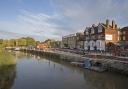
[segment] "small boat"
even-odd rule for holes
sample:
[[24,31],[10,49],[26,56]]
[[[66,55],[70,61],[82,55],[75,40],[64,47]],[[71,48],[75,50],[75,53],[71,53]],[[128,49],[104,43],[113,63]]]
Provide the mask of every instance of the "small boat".
[[103,72],[107,69],[103,68],[104,67],[100,64],[102,63],[97,63],[97,62],[94,64],[91,63],[93,62],[89,59],[86,59],[84,62],[84,68],[92,70],[99,72]]
[[86,59],[83,61],[84,65],[83,67],[88,69],[91,68],[92,64],[90,59]]

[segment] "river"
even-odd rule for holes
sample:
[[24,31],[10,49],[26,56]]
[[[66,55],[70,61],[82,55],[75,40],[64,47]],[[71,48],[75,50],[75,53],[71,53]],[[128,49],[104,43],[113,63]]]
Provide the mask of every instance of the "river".
[[18,52],[14,52],[16,53],[10,53],[15,57],[16,61],[16,64],[2,67],[2,70],[0,70],[0,89],[128,89],[128,77],[114,73],[104,72],[105,73],[100,73],[76,67],[73,66],[68,63],[62,61],[58,59],[53,59],[45,58],[34,55]]

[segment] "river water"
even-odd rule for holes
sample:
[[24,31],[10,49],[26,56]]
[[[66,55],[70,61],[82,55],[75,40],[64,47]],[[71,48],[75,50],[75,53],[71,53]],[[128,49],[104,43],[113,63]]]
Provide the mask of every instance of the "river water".
[[85,69],[79,68],[72,66],[68,63],[62,61],[58,59],[41,58],[41,57],[29,54],[17,52],[18,53],[14,53],[11,55],[14,55],[16,59],[16,64],[12,66],[5,67],[3,68],[6,68],[1,71],[0,72],[0,89],[128,89],[128,77],[126,76],[121,75],[113,73],[106,72],[104,73],[100,73],[92,71]]

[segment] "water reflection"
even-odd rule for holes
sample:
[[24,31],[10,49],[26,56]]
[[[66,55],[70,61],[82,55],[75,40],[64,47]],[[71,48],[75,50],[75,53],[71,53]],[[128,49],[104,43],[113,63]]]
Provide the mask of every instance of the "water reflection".
[[[22,53],[18,53],[14,55],[18,58],[17,59],[16,74],[15,72],[15,67],[9,67],[9,70],[13,72],[6,73],[12,75],[12,76],[10,79],[10,85],[11,89],[126,89],[128,88],[127,81],[128,83],[128,78],[125,76],[123,76],[111,73],[99,73],[84,69],[75,67],[70,65],[70,64],[58,59],[55,59],[43,58],[38,55],[38,56],[30,54]],[[3,86],[5,87],[1,88],[0,86],[0,89],[9,89],[10,88],[6,88],[4,84]],[[1,68],[4,70],[6,70],[7,69]],[[15,78],[15,73],[17,77]],[[15,79],[15,82],[14,81],[14,77]],[[4,82],[6,80],[5,78]],[[0,84],[1,86],[1,81]],[[12,81],[11,79],[12,77]],[[3,83],[5,84],[7,83]],[[8,81],[9,83],[9,80]]]
[[15,56],[11,56],[13,55],[7,52],[0,52],[0,89],[11,89],[12,86],[14,82],[14,80],[16,76],[16,61],[14,57]]
[[127,81],[128,83],[128,78],[125,76],[120,75],[111,73],[101,73],[103,74],[99,73],[93,73],[89,71],[88,72],[84,72],[84,76],[85,80],[89,87],[90,86],[94,88],[92,89],[127,89],[128,88]]

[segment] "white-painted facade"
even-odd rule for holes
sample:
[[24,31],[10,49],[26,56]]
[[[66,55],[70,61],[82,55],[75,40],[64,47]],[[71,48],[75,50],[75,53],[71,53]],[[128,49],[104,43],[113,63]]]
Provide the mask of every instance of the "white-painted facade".
[[92,41],[89,41],[90,50],[95,50],[95,41],[91,40]]
[[86,41],[84,43],[84,49],[87,50],[88,50],[89,43],[90,42]]
[[97,40],[96,43],[97,50],[99,50],[102,51],[100,50],[105,51],[105,41],[101,40]]

